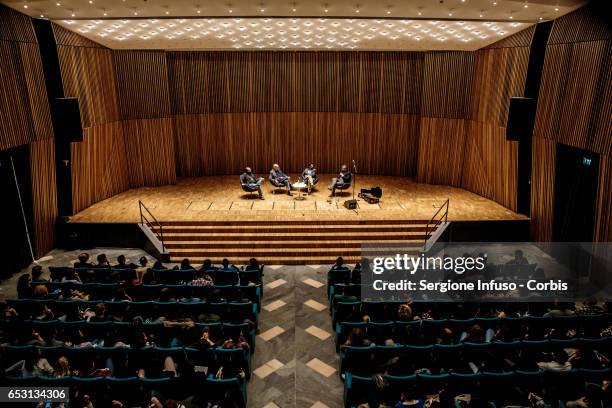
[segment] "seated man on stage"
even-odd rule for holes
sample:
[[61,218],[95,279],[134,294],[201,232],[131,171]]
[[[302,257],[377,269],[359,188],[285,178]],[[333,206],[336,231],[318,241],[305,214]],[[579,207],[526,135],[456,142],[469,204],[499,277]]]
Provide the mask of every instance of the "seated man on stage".
[[330,197],[335,197],[335,190],[344,186],[352,182],[352,174],[349,170],[347,165],[343,164],[338,177],[332,179],[329,188],[331,191]]
[[284,185],[287,189],[287,194],[292,196],[291,190],[291,186],[290,177],[285,174],[280,168],[279,164],[274,164],[270,171],[269,178],[273,185],[278,186],[282,186]]
[[310,163],[303,171],[301,175],[301,179],[307,184],[308,188],[309,195],[317,179],[316,170],[313,163]]
[[247,166],[244,170],[244,172],[240,177],[241,184],[245,187],[250,191],[257,191],[260,199],[264,199],[262,190],[261,185],[263,181],[263,178],[256,178],[252,172],[251,168]]

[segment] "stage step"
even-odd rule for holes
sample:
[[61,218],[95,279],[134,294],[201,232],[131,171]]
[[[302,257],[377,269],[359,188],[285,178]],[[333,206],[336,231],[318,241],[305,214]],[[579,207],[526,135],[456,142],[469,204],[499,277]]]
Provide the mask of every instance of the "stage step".
[[[259,220],[235,221],[167,221],[162,224],[165,245],[170,253],[172,262],[179,262],[184,258],[188,258],[194,263],[202,263],[206,258],[218,263],[224,258],[228,258],[235,264],[244,264],[252,257],[256,257],[261,263],[283,265],[306,264],[332,264],[338,256],[343,256],[347,262],[353,263],[361,259],[363,245],[376,245],[387,246],[391,243],[398,243],[402,249],[412,254],[418,254],[423,247],[425,239],[435,231],[435,226],[427,226],[427,220],[385,219],[383,220],[297,220],[285,221],[281,220],[263,221]],[[154,232],[159,232],[159,228],[154,228]]]

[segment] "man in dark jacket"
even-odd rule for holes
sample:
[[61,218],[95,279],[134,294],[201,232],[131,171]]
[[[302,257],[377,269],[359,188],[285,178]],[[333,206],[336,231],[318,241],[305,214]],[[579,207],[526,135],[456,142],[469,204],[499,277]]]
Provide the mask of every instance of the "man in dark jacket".
[[332,181],[329,187],[331,191],[330,197],[334,197],[336,188],[342,187],[352,182],[352,174],[349,170],[347,165],[342,165],[341,170],[338,177],[332,179]]
[[263,181],[263,178],[256,178],[252,171],[250,167],[247,166],[244,170],[244,173],[240,177],[241,184],[249,190],[252,191],[258,191],[259,197],[260,199],[264,199],[262,190],[261,185]]

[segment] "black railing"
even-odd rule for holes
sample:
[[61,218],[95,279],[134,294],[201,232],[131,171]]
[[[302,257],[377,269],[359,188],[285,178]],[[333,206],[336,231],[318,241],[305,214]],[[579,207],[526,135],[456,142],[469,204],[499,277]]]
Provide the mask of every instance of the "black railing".
[[449,203],[450,199],[447,199],[438,209],[436,212],[428,222],[425,229],[424,248],[425,252],[427,249],[427,244],[429,237],[429,233],[434,231],[437,227],[437,226],[443,222],[447,222],[448,215]]
[[163,228],[162,224],[158,221],[148,208],[145,206],[143,202],[139,200],[139,205],[141,224],[147,226],[157,237],[160,241],[162,246],[162,250],[165,250],[165,247],[163,233]]

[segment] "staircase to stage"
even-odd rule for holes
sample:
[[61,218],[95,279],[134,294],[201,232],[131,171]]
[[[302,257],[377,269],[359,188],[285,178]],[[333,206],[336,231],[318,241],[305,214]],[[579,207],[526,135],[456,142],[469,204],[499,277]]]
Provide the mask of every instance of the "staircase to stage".
[[166,221],[150,227],[158,236],[163,230],[163,240],[172,262],[179,262],[184,258],[188,258],[195,263],[201,263],[205,258],[217,262],[224,258],[229,258],[233,263],[244,264],[251,257],[256,257],[260,263],[289,265],[294,264],[332,264],[338,256],[343,256],[346,262],[354,263],[360,259],[363,244],[399,243],[415,252],[422,250],[425,240],[435,233],[438,224],[432,226],[431,220],[386,219],[382,220],[346,220],[230,221]]

